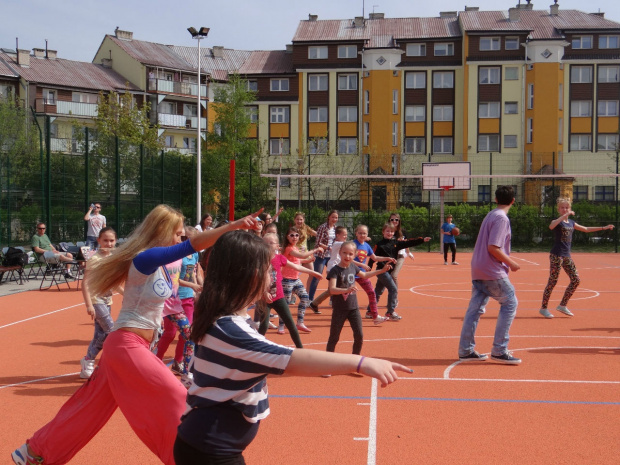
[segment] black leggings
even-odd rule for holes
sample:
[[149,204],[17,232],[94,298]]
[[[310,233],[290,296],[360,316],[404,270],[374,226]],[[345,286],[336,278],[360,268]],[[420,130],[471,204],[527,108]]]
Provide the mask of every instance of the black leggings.
[[455,262],[456,250],[456,244],[454,243],[445,243],[444,241],[444,261],[447,262],[448,253],[448,249],[450,249],[452,253],[452,262]]
[[258,331],[260,334],[265,335],[269,325],[269,312],[267,311],[267,307],[273,309],[284,323],[289,332],[291,338],[297,348],[303,348],[300,336],[285,298],[281,298],[267,305],[262,301],[257,302],[255,311],[261,313],[259,330]]
[[176,465],[245,465],[245,461],[241,453],[228,456],[221,456],[211,455],[201,451],[186,443],[177,436],[174,446],[173,452]]

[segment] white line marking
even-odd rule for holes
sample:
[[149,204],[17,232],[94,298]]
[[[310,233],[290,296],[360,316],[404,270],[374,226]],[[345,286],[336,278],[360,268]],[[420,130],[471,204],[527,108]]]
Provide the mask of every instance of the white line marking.
[[371,388],[371,402],[369,424],[368,447],[368,456],[367,465],[375,465],[376,463],[377,416],[377,389],[378,383],[375,377],[373,378]]
[[63,308],[43,314],[32,317],[22,320],[11,323],[1,326],[0,325],[0,329],[1,329],[15,325],[21,323],[36,319],[56,313],[63,311],[81,306],[82,306],[86,305],[83,302],[78,304]]
[[74,372],[76,373],[72,373],[61,375],[55,376],[35,379],[18,383],[11,384],[0,386],[0,390],[1,389],[23,385],[35,383],[43,381],[51,380],[66,377],[79,375],[79,372]]
[[517,382],[540,383],[558,383],[581,384],[620,384],[620,381],[602,381],[580,380],[552,380],[530,379],[500,379],[478,378],[447,378],[425,377],[399,377],[399,380],[426,381],[463,381],[486,382]]
[[513,255],[511,255],[511,257],[517,260],[519,260],[533,265],[540,266],[540,264],[536,262],[534,262],[527,260],[524,259]]

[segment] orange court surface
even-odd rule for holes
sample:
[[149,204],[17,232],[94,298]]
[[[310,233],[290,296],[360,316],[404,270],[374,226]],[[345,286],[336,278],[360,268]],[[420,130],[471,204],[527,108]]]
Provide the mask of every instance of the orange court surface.
[[[416,370],[384,389],[372,379],[350,375],[321,378],[271,377],[269,381],[271,415],[262,423],[257,437],[244,454],[248,464],[619,464],[620,449],[620,254],[573,253],[582,283],[568,305],[575,315],[571,318],[555,311],[568,281],[563,271],[548,306],[555,318],[545,319],[537,313],[548,277],[549,263],[547,253],[513,253],[522,270],[510,274],[520,303],[511,331],[509,349],[524,361],[518,367],[488,361],[459,363],[457,350],[462,321],[471,292],[470,265],[471,254],[457,253],[458,266],[444,266],[440,253],[415,252],[415,261],[407,260],[399,278],[398,312],[404,319],[375,326],[365,318],[363,355],[385,358],[404,364]],[[85,311],[82,295],[73,289],[32,291],[0,297],[0,463],[11,463],[10,453],[54,416],[62,404],[84,381],[79,378],[79,363],[93,334],[93,324]],[[131,430],[119,410],[93,440],[70,463],[78,465],[131,463],[135,465],[160,463]],[[306,314],[306,323],[313,333],[301,335],[306,348],[325,350],[332,309],[322,305],[322,315]],[[499,304],[491,300],[477,328],[477,351],[490,354]],[[346,323],[336,351],[350,352],[352,344],[352,332]],[[266,337],[289,346],[291,340],[270,330]],[[364,314],[367,297],[362,290],[357,296]],[[117,315],[123,297],[115,296],[113,316]],[[386,293],[379,303],[380,314],[385,311]],[[172,343],[167,354],[169,360],[175,347]],[[323,280],[318,289],[327,287]]]

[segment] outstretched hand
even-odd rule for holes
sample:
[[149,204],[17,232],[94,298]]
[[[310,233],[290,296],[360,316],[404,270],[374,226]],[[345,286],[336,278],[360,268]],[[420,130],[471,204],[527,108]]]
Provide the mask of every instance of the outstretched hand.
[[380,359],[370,358],[365,358],[362,362],[359,370],[362,374],[376,378],[381,382],[381,387],[385,387],[399,379],[398,378],[397,371],[408,373],[413,373],[413,370],[401,364]]
[[259,221],[257,219],[260,214],[265,210],[262,208],[257,211],[253,213],[235,221],[236,229],[258,229],[257,226]]

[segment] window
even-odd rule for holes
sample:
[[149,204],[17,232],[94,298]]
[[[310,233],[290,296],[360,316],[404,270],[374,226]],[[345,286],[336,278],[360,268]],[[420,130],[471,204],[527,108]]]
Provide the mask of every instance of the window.
[[405,107],[405,121],[408,122],[425,121],[426,119],[425,113],[426,107],[423,105],[410,105]]
[[608,150],[615,151],[618,147],[618,134],[599,134],[597,140],[597,150]]
[[357,90],[357,74],[342,74],[338,76],[338,90]]
[[290,123],[290,111],[289,107],[270,107],[270,123]]
[[422,89],[426,88],[426,72],[407,72],[405,75],[405,87],[409,89]]
[[598,71],[598,83],[615,83],[619,82],[620,66],[599,66]]
[[283,79],[271,79],[270,82],[271,83],[270,90],[273,91],[289,91],[289,80],[290,79],[287,78]]
[[612,49],[619,48],[620,44],[619,36],[607,35],[603,35],[599,36],[599,49]]
[[433,137],[433,153],[452,153],[452,137]]
[[417,44],[409,43],[406,47],[406,55],[409,56],[426,56],[426,44]]
[[50,137],[53,138],[58,138],[58,124],[55,123],[51,123],[50,126]]
[[338,154],[357,154],[357,138],[338,138]]
[[338,122],[357,122],[357,107],[353,106],[338,106]]
[[276,139],[270,139],[269,141],[270,151],[270,155],[288,155],[290,152],[290,140],[287,138],[278,138]]
[[93,94],[77,92],[73,92],[72,95],[72,102],[81,103],[90,103],[94,104],[98,103],[98,94]]
[[573,202],[588,200],[588,187],[587,185],[583,186],[579,186],[573,185]]
[[505,42],[505,50],[518,50],[519,48],[519,38],[517,37],[506,37]]
[[407,154],[423,154],[426,152],[425,143],[425,138],[421,137],[415,138],[405,138],[405,143],[404,152]]
[[349,58],[356,58],[357,56],[357,46],[355,45],[341,45],[339,46],[338,47],[338,58],[346,59]]
[[250,91],[258,91],[258,82],[255,80],[248,80],[247,83],[247,90]]
[[518,102],[505,102],[504,106],[505,108],[504,113],[507,114],[518,114]]
[[504,138],[504,148],[517,148],[517,135],[505,135]]
[[327,122],[328,118],[328,107],[309,107],[309,122]]
[[453,105],[434,105],[433,108],[433,121],[453,121]]
[[570,151],[591,151],[591,135],[587,134],[572,134],[570,137]]
[[434,72],[433,75],[433,88],[454,88],[454,74],[451,72]]
[[559,83],[558,88],[558,108],[559,110],[563,110],[563,103],[564,99],[563,88],[563,84],[561,83]]
[[367,89],[364,93],[364,114],[369,114],[370,99],[369,98],[369,92]]
[[563,123],[563,118],[560,117],[558,121],[558,144],[563,145],[563,134],[564,130]]
[[478,202],[485,203],[490,203],[491,199],[491,186],[489,185],[479,185],[478,188]]
[[222,125],[219,123],[214,123],[213,126],[213,133],[214,133],[219,136],[222,136]]
[[310,154],[326,154],[328,150],[328,143],[327,138],[317,138],[309,140],[308,145],[308,150]]
[[604,100],[598,100],[598,116],[618,116],[618,101]]
[[589,66],[571,66],[571,83],[592,83],[592,68]]
[[479,47],[480,51],[489,51],[500,50],[501,46],[501,42],[499,37],[480,37]]
[[594,201],[606,201],[613,202],[615,199],[615,191],[614,186],[595,186],[595,196]]
[[174,145],[174,136],[165,136],[165,146],[168,147],[173,147]]
[[397,122],[393,122],[392,125],[392,146],[398,146],[398,124]]
[[251,123],[258,123],[258,107],[256,106],[248,106],[247,108],[246,106],[246,111],[249,117]]
[[591,49],[592,47],[592,36],[573,36],[572,41],[572,49]]
[[183,115],[187,117],[196,117],[197,115],[197,105],[185,104],[183,104]]
[[571,102],[571,112],[570,117],[592,117],[592,102],[583,100],[575,100]]
[[[267,173],[274,175],[291,175],[291,169],[283,169],[269,169]],[[291,187],[291,178],[287,177],[280,177],[280,187]],[[270,178],[270,187],[274,188],[277,187],[277,178]]]
[[478,151],[482,152],[485,151],[499,151],[499,135],[478,135]]
[[527,95],[527,108],[529,109],[533,109],[534,103],[534,84],[528,84]]
[[364,146],[368,146],[369,144],[369,122],[364,122],[363,131],[363,138],[364,138],[363,142]]
[[196,138],[183,137],[183,147],[184,149],[188,149],[192,153],[196,153]]
[[14,88],[12,85],[4,84],[0,84],[0,98],[8,99],[9,98],[14,94]]
[[500,68],[496,67],[490,68],[485,67],[479,69],[479,84],[500,84]]
[[43,99],[45,104],[54,105],[56,104],[56,90],[43,89]]
[[398,115],[398,108],[399,104],[398,97],[398,90],[393,90],[392,95],[392,114],[396,115],[397,113]]
[[412,185],[408,185],[402,186],[402,198],[401,202],[404,204],[414,203],[422,201],[422,187],[421,180],[417,179],[411,180]]
[[174,103],[170,102],[166,102],[164,101],[158,104],[158,111],[159,113],[168,114],[174,114],[175,112],[175,107]]
[[527,143],[533,143],[533,120],[532,118],[528,118],[527,121],[527,127],[526,131],[527,137]]
[[504,71],[505,75],[505,80],[518,80],[518,68],[516,67],[506,67]]
[[311,59],[327,59],[328,57],[328,47],[326,46],[309,46],[308,49],[308,58]]
[[309,76],[309,91],[328,91],[328,78],[327,74],[314,74]]
[[500,102],[488,102],[484,103],[479,103],[479,118],[499,118],[500,114]]
[[436,43],[434,47],[434,55],[437,56],[453,56],[454,54],[454,44],[452,43]]

